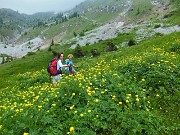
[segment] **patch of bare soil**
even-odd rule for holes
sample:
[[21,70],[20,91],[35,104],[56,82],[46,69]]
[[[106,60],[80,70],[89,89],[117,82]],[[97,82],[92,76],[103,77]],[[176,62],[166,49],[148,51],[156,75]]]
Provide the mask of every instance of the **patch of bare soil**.
[[[62,40],[66,33],[64,32],[61,33],[57,35],[53,38],[54,43],[56,44],[61,40]],[[42,44],[41,45],[40,49],[44,49],[48,48],[51,44],[52,40],[44,40]]]

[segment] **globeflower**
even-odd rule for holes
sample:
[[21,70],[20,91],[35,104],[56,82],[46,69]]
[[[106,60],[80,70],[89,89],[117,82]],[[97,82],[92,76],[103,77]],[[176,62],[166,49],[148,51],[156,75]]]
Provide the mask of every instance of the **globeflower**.
[[146,81],[144,80],[146,79],[142,79],[142,82]]
[[97,99],[95,99],[94,102],[98,103],[100,101]]
[[39,109],[43,108],[41,107],[43,106],[38,106]]
[[24,132],[24,134],[22,135],[29,135],[29,133]]
[[122,102],[119,102],[119,105],[122,105]]
[[80,88],[82,85],[82,83],[80,83],[79,86]]
[[70,110],[74,109],[74,105],[73,104],[70,108]]
[[88,110],[89,114],[91,111],[92,110]]
[[74,127],[70,127],[69,131],[70,129],[70,132],[74,132],[75,128]]
[[57,106],[55,105],[57,104],[52,104],[53,107]]
[[139,102],[139,98],[136,98],[136,101]]
[[101,94],[104,94],[106,92],[102,91]]
[[132,94],[128,94],[126,95],[130,97],[131,95]]
[[126,103],[129,103],[129,100],[126,100]]

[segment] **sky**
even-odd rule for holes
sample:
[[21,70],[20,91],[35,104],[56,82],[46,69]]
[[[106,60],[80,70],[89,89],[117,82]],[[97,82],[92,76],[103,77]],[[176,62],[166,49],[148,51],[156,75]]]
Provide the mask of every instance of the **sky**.
[[9,8],[20,13],[31,14],[38,12],[48,12],[46,11],[60,12],[65,11],[71,9],[85,0],[0,0],[0,8]]

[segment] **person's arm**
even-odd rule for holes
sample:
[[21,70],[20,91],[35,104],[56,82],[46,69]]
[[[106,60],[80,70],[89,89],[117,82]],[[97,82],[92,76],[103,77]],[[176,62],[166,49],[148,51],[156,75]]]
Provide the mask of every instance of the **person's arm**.
[[61,66],[63,67],[69,67],[69,65],[65,65],[67,64],[63,65]]
[[59,65],[57,65],[59,70],[59,68],[61,68],[65,67],[69,67],[70,66],[65,64],[64,66],[61,61],[60,59],[57,64]]
[[78,68],[78,66],[74,65],[73,66],[73,67]]

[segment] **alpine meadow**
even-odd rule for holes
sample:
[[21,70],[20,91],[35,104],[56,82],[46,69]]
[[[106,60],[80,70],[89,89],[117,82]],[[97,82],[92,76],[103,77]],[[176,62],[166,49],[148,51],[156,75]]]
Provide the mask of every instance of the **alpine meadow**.
[[[4,9],[0,9],[0,22],[0,44],[1,48],[0,81],[0,135],[109,135],[176,135],[180,134],[180,30],[180,0],[132,0],[128,1],[124,0],[86,0],[71,10],[61,13],[56,14],[47,12],[28,16],[12,11]],[[63,68],[62,80],[61,78],[55,87],[47,71],[48,65],[51,59],[57,56],[60,52],[64,52],[64,63],[69,53],[74,55],[73,61],[78,67],[74,75],[68,73]],[[8,21],[9,17],[7,13],[16,15],[14,21]],[[19,22],[24,16],[24,25]],[[37,44],[35,38],[42,39]],[[16,24],[23,25],[21,30]],[[15,52],[13,55],[12,47],[16,48]],[[9,26],[4,22],[10,22]]]

